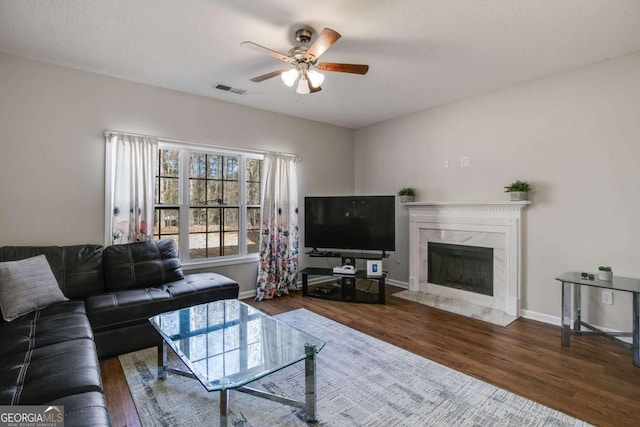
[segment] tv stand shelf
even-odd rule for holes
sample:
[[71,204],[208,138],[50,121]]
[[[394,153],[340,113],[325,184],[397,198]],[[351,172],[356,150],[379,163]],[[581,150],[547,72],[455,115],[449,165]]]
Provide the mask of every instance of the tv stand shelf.
[[371,253],[347,252],[320,251],[310,251],[305,253],[311,257],[343,258],[361,259],[368,260],[377,260],[389,257],[389,255],[383,252],[381,254]]
[[[302,288],[303,296],[307,296],[336,301],[343,301],[361,303],[370,303],[385,304],[385,276],[377,277],[368,277],[366,271],[359,270],[354,274],[334,274],[332,269],[326,268],[321,268],[309,267],[300,271],[302,278]],[[308,275],[331,277],[334,283],[321,283],[309,286],[308,281]]]

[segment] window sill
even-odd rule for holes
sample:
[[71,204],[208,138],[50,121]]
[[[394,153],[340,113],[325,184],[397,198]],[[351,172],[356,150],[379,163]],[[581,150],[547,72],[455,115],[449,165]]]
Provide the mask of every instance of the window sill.
[[195,270],[214,267],[218,267],[232,265],[252,263],[258,262],[259,258],[258,254],[250,254],[250,255],[230,257],[218,259],[211,260],[197,261],[191,261],[182,263],[182,269],[186,271]]

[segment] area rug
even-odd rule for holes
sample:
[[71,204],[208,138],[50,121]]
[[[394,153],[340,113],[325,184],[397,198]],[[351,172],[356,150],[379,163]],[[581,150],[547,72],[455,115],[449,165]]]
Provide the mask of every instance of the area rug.
[[[476,379],[357,331],[304,309],[299,309],[276,316],[281,321],[322,339],[327,343],[317,356],[318,425],[329,426],[583,426],[588,424],[557,411]],[[219,425],[219,393],[208,393],[198,381],[174,375],[164,380],[156,380],[156,349],[148,349],[119,356],[143,426],[170,426]],[[232,391],[230,395],[230,410],[229,425],[242,427],[257,426],[306,426],[303,410]],[[260,388],[298,400],[304,400],[304,363],[299,363],[253,383],[253,387]]]

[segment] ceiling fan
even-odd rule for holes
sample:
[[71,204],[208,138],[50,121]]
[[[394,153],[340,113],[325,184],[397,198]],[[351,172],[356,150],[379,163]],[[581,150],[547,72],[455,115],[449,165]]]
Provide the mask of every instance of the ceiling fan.
[[287,67],[252,78],[251,82],[260,82],[279,75],[287,86],[293,87],[297,80],[296,92],[300,94],[314,93],[320,91],[325,76],[317,70],[365,75],[368,71],[369,65],[347,64],[323,62],[317,62],[319,57],[341,38],[340,34],[330,28],[324,28],[310,47],[306,45],[311,41],[312,31],[308,29],[300,29],[296,31],[295,37],[301,44],[292,48],[286,55],[246,40],[241,45],[269,55],[279,60],[289,63],[293,67]]

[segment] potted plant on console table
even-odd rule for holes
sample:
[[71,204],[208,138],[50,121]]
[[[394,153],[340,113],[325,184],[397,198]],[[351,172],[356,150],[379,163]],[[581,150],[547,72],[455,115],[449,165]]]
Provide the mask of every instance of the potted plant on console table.
[[402,203],[413,202],[416,195],[416,189],[412,187],[406,187],[399,190],[398,194],[400,197],[400,202]]
[[611,281],[613,277],[613,275],[611,267],[607,266],[600,266],[599,269],[598,276],[599,274],[599,279],[603,281]]
[[517,180],[509,185],[504,187],[506,192],[510,193],[510,201],[527,201],[527,195],[531,188],[530,184],[527,181]]

